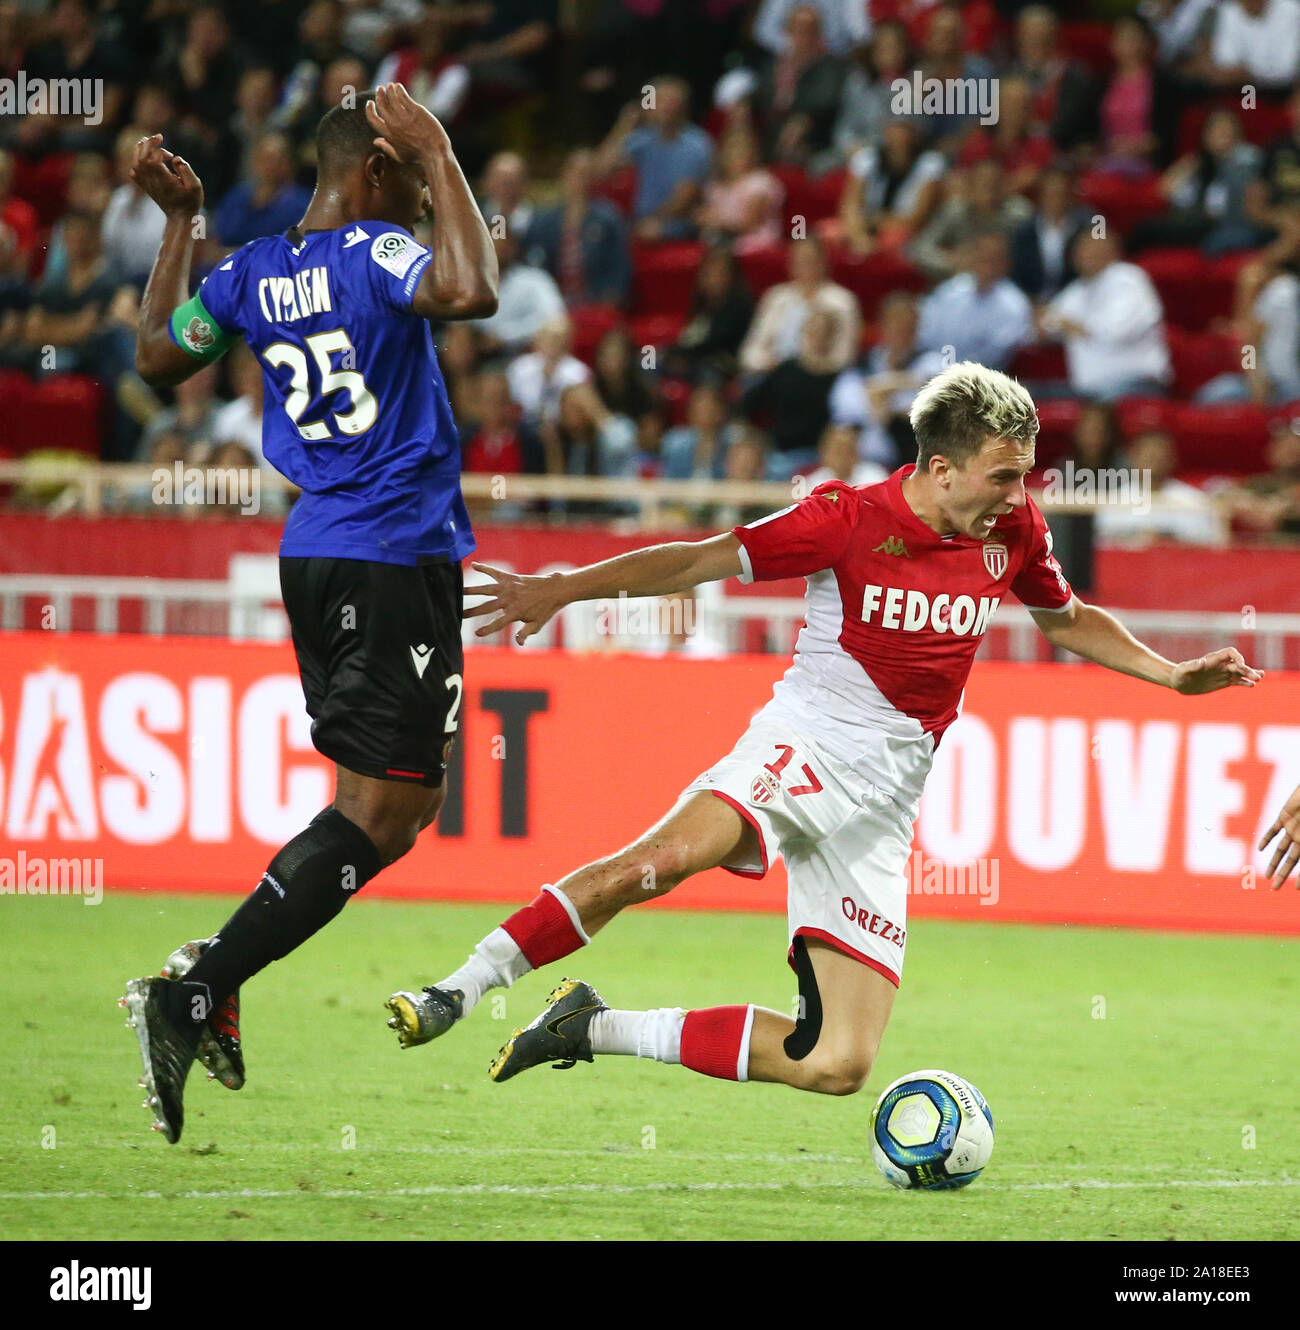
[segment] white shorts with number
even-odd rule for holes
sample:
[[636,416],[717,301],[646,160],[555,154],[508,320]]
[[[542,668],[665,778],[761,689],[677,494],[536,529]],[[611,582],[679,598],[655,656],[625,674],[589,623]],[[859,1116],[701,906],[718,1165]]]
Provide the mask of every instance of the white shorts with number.
[[793,729],[781,716],[761,711],[730,753],[690,784],[685,792],[711,792],[733,806],[758,832],[758,855],[730,861],[722,866],[743,876],[762,877],[777,854],[785,861],[788,879],[788,919],[791,948],[797,935],[820,939],[875,969],[897,985],[902,971],[906,938],[907,881],[913,830],[912,817],[886,794]]

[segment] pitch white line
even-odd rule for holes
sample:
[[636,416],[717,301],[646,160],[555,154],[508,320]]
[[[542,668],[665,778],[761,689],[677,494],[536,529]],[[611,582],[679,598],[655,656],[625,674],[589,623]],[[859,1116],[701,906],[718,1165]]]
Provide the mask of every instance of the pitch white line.
[[[872,1190],[889,1195],[887,1185],[875,1179],[808,1182],[719,1181],[683,1183],[661,1181],[642,1184],[574,1183],[537,1186],[505,1184],[470,1184],[378,1189],[349,1188],[293,1189],[256,1189],[252,1188],[123,1191],[0,1192],[0,1201],[89,1199],[122,1201],[182,1199],[187,1200],[269,1200],[290,1198],[349,1199],[407,1198],[431,1196],[468,1197],[497,1195],[543,1197],[588,1193],[618,1195],[743,1191],[801,1192],[833,1189]],[[1030,1183],[980,1183],[979,1190],[1004,1192],[1186,1188],[1221,1189],[1300,1186],[1300,1177],[1272,1179],[1172,1179],[1145,1181],[1087,1179]]]

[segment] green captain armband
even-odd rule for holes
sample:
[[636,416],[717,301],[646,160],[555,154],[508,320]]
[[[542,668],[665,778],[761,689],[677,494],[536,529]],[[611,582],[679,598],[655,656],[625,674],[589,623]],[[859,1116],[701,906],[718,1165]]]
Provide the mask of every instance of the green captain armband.
[[236,340],[235,336],[224,331],[208,311],[203,303],[200,293],[196,293],[191,299],[173,311],[170,326],[171,335],[176,344],[197,360],[206,364],[218,360]]

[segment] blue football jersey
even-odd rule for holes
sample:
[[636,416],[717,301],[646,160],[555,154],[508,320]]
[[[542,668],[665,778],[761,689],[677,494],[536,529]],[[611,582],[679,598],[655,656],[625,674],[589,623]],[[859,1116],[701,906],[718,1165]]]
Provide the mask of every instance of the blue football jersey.
[[[427,321],[411,313],[412,293],[433,255],[404,231],[384,222],[361,221],[339,229],[298,235],[260,238],[242,247],[209,274],[197,295],[216,328],[202,333],[243,337],[260,360],[264,376],[263,451],[268,461],[303,491],[287,518],[280,551],[286,556],[331,556],[412,565],[426,558],[462,559],[474,550],[474,539],[460,489],[460,442]],[[189,331],[181,330],[189,351],[198,351]]]

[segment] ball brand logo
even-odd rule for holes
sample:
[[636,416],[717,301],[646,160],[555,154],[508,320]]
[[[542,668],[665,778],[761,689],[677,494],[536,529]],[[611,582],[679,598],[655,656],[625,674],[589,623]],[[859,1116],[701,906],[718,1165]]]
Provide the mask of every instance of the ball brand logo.
[[878,610],[877,626],[885,629],[918,632],[927,628],[936,633],[950,632],[958,636],[982,636],[987,630],[1000,602],[1000,597],[980,597],[978,601],[968,595],[951,596],[945,593],[931,598],[921,591],[867,584],[864,589],[861,619],[864,624],[871,623]]

